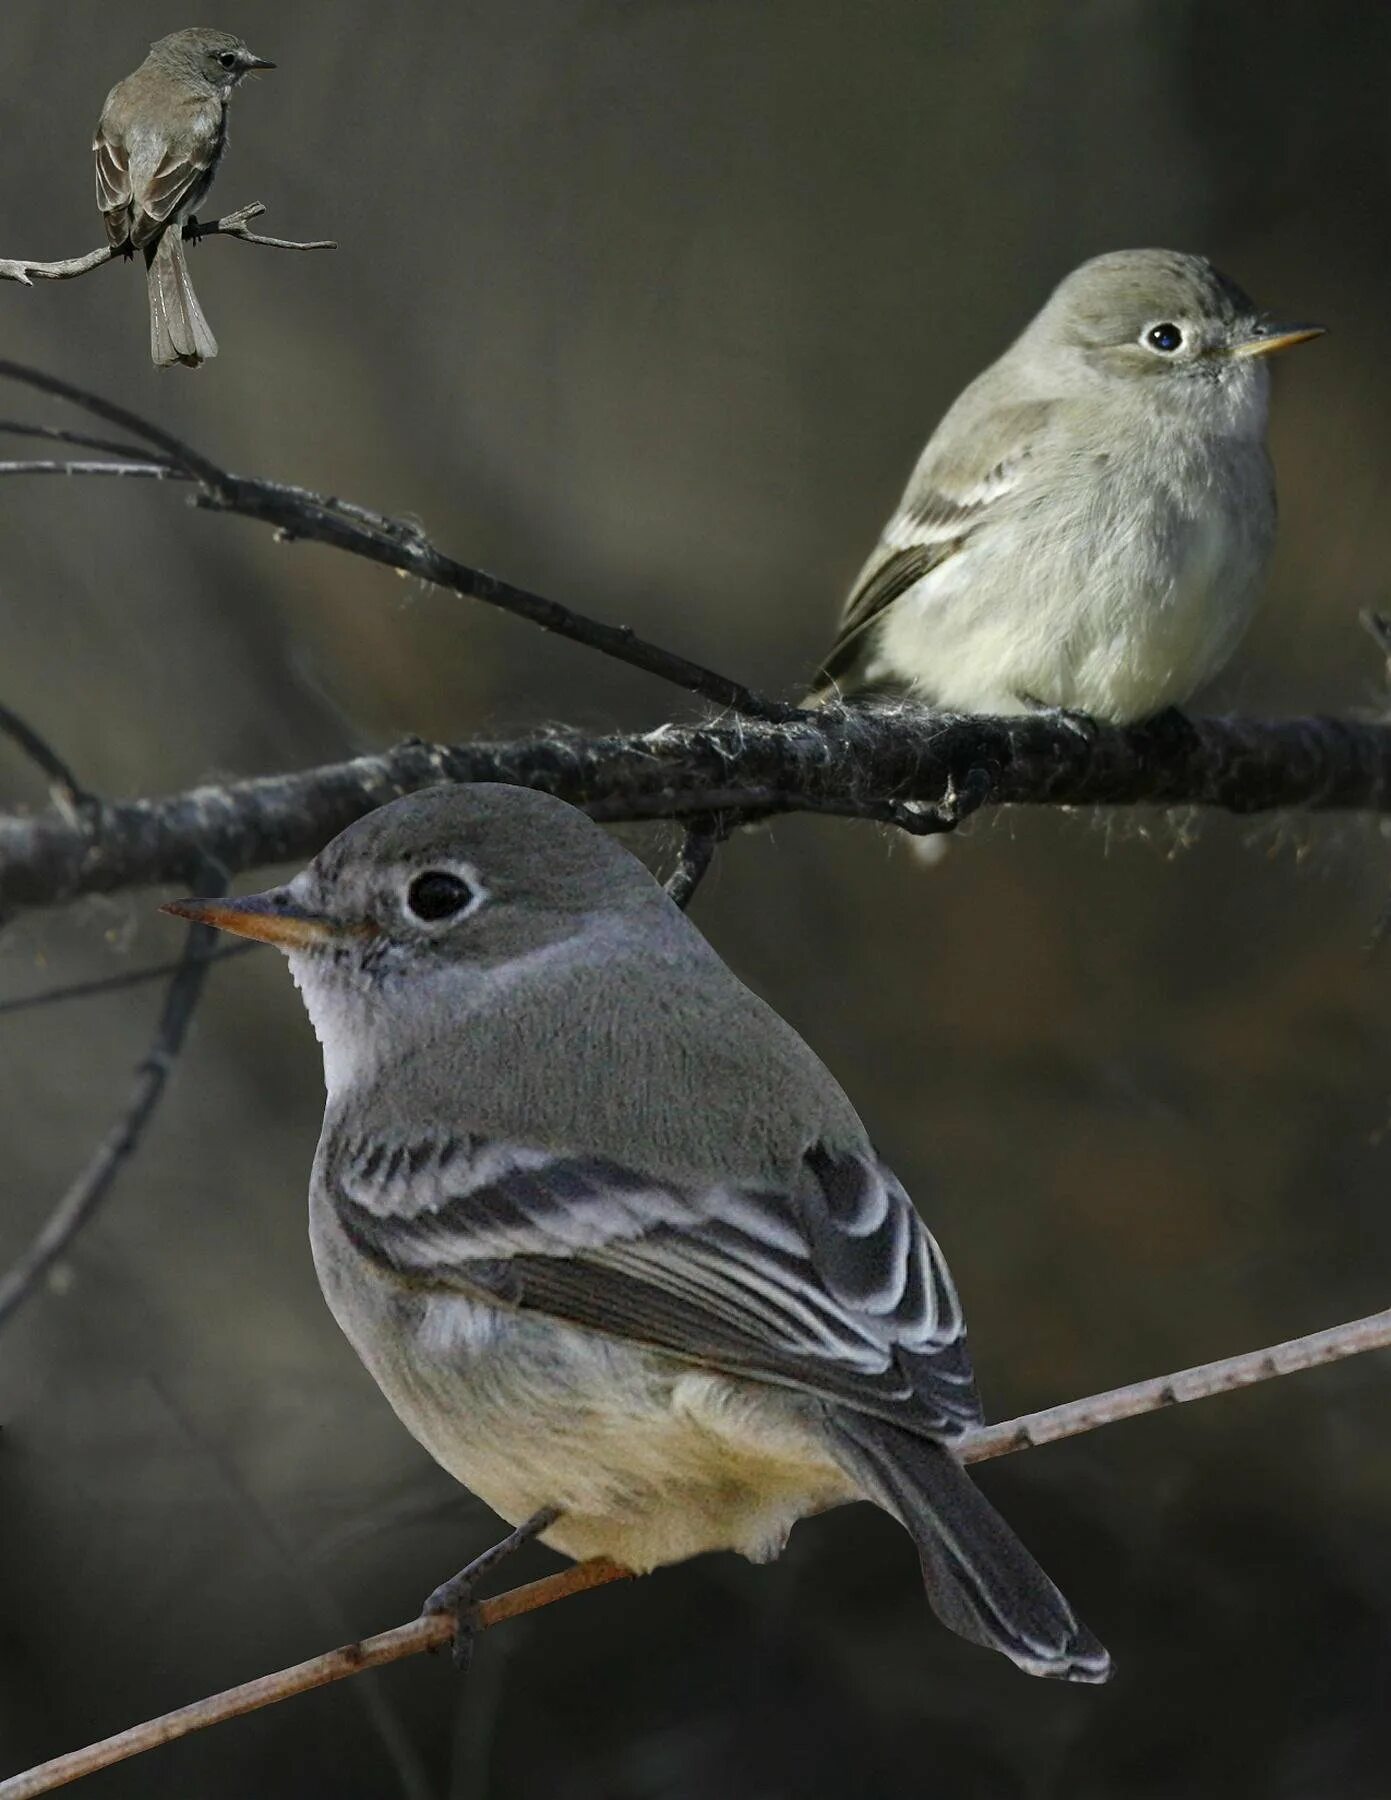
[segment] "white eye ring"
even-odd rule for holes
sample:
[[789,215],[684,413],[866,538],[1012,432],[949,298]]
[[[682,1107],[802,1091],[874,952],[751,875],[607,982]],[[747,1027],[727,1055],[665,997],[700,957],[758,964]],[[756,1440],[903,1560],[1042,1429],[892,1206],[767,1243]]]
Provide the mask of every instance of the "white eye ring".
[[403,913],[417,927],[448,927],[469,916],[482,905],[487,896],[473,868],[466,864],[440,861],[413,873],[407,883],[401,898]]

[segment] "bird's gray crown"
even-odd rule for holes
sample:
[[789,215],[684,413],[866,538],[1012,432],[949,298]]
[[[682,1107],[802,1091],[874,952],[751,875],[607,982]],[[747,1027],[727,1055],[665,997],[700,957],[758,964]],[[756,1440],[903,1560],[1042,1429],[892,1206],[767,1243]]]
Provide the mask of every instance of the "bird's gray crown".
[[181,30],[155,41],[150,48],[148,62],[170,73],[224,92],[230,90],[248,73],[257,68],[274,66],[253,53],[241,37],[220,30],[200,27]]
[[[346,926],[369,921],[383,938],[447,953],[454,935],[467,933],[469,956],[498,939],[514,946],[527,935],[545,938],[540,921],[551,920],[562,933],[577,916],[666,905],[661,888],[635,857],[577,809],[547,794],[504,784],[463,784],[429,789],[394,802],[357,821],[331,842],[287,891],[326,918]],[[471,892],[451,911],[450,878]]]
[[1202,322],[1233,335],[1247,332],[1258,322],[1258,310],[1248,295],[1204,257],[1160,248],[1108,253],[1083,264],[1060,282],[1041,313],[1059,333],[1085,344],[1119,344],[1133,341],[1146,324],[1170,320]]

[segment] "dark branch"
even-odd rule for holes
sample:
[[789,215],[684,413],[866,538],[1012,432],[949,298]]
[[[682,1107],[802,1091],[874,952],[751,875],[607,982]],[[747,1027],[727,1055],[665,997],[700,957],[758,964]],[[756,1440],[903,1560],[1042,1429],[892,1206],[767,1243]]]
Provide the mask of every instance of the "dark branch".
[[[27,259],[0,259],[0,278],[31,286],[34,279],[61,280],[76,278],[121,256],[120,250],[108,245],[81,256],[53,261],[35,261]],[[333,240],[298,242],[259,235],[248,230],[249,221],[267,211],[263,203],[252,203],[209,223],[185,225],[184,236],[197,240],[207,236],[224,235],[262,246],[292,250],[332,249],[337,247]]]
[[[0,1327],[5,1325],[94,1215],[126,1162],[135,1152],[159,1102],[203,987],[216,934],[211,928],[194,926],[189,931],[178,969],[171,981],[150,1048],[140,1065],[124,1111],[50,1215],[32,1244],[0,1279]],[[205,893],[225,892],[225,879],[206,876],[200,886]]]
[[[168,978],[178,973],[182,966],[182,958],[106,976],[44,989],[34,993],[0,1000],[0,1017],[41,1009],[68,1001],[98,997]],[[253,953],[263,946],[248,941],[218,946],[207,955],[206,962],[212,964]]]
[[732,823],[722,815],[707,815],[692,821],[686,828],[676,867],[665,883],[666,891],[675,904],[685,911],[711,866],[717,849],[728,835]]
[[444,781],[504,781],[551,791],[606,821],[697,818],[715,813],[741,818],[804,811],[938,829],[966,804],[1204,806],[1244,813],[1274,809],[1391,811],[1391,727],[1313,718],[1275,722],[1212,719],[1096,731],[1089,739],[1047,715],[996,719],[946,716],[904,708],[828,709],[777,725],[747,720],[590,738],[552,732],[510,742],[434,746],[413,739],[380,754],[291,773],[203,787],[167,797],[105,804],[83,830],[56,813],[0,816],[0,914],[89,895],[186,881],[204,854],[234,874],[265,864],[305,860],[347,824],[399,794]]
[[90,813],[98,804],[79,782],[68,764],[39,732],[12,709],[0,703],[0,733],[9,738],[44,775],[49,783],[50,792],[61,809],[72,814]]
[[222,472],[181,440],[123,406],[91,393],[61,378],[6,359],[0,359],[0,376],[7,377],[69,403],[129,433],[164,454],[159,460],[166,460],[184,471],[190,478],[215,484],[222,476]]
[[0,419],[0,434],[31,438],[67,444],[130,460],[150,456],[151,453],[138,444],[105,438],[58,426]]
[[[795,716],[797,709],[637,636],[630,628],[593,620],[553,600],[448,557],[413,525],[337,499],[286,484],[230,474],[174,437],[122,407],[53,376],[7,360],[0,360],[0,374],[69,402],[157,447],[163,455],[150,461],[167,462],[198,486],[198,505],[270,524],[284,541],[315,541],[355,554],[454,593],[489,604],[698,695],[716,706],[775,721]],[[93,465],[73,464],[58,469],[17,466],[10,472],[101,473]]]

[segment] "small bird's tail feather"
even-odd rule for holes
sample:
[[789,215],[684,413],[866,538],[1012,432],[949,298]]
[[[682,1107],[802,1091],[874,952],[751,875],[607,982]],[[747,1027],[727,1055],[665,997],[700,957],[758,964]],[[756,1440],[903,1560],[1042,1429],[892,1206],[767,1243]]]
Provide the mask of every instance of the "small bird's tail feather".
[[929,1602],[942,1621],[961,1636],[1005,1654],[1027,1673],[1090,1683],[1105,1682],[1112,1671],[1108,1654],[948,1450],[936,1442],[866,1415],[841,1410],[834,1419],[840,1457],[872,1498],[902,1522],[918,1546]]
[[181,363],[192,368],[217,355],[217,344],[198,301],[188,270],[181,227],[177,219],[166,228],[151,252],[147,252],[152,361],[159,368]]

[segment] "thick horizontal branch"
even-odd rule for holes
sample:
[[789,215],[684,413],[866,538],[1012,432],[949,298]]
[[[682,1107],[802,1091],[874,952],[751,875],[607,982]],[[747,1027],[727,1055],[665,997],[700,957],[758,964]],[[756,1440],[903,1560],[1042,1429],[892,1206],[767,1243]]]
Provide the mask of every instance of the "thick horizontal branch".
[[202,787],[170,796],[104,804],[78,823],[53,812],[0,815],[0,915],[93,894],[185,882],[204,856],[234,875],[267,864],[305,860],[356,818],[402,793],[443,781],[500,781],[544,789],[609,821],[807,811],[890,822],[910,831],[940,830],[978,803],[1066,806],[1202,806],[1245,813],[1265,809],[1391,811],[1391,727],[1313,718],[1276,722],[1234,719],[1182,721],[1080,734],[1072,723],[1044,715],[998,719],[935,715],[907,706],[800,713],[783,725],[744,720],[708,726],[666,726],[650,733],[586,737],[550,732],[512,741],[441,746],[410,740],[386,752],[296,772]]
[[[75,278],[122,256],[122,251],[108,245],[80,256],[50,261],[0,258],[0,279],[31,286],[35,279],[62,280]],[[246,205],[214,221],[184,226],[184,235],[193,241],[219,234],[262,246],[291,250],[336,249],[336,243],[330,240],[300,242],[261,235],[249,230],[250,221],[266,212],[265,204],[257,202]]]
[[[1098,1427],[1391,1345],[1391,1309],[1319,1333],[1049,1409],[971,1433],[959,1445],[962,1459],[971,1463],[1083,1434]],[[91,1773],[211,1726],[384,1664],[442,1647],[454,1633],[451,1619],[435,1613],[188,1705],[1,1782],[0,1800],[30,1800]],[[474,1622],[479,1631],[624,1576],[625,1572],[609,1562],[583,1563],[478,1604]]]

